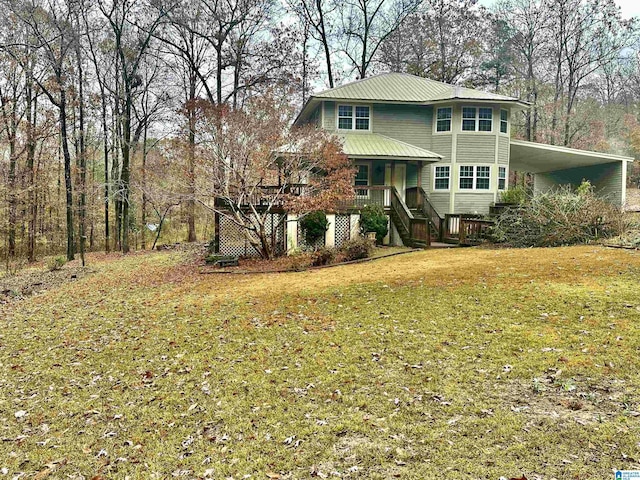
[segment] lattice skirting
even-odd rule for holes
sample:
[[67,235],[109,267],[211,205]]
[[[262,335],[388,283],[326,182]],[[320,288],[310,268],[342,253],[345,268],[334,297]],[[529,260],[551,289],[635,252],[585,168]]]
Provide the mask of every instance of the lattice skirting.
[[351,215],[345,215],[337,214],[335,217],[335,246],[338,248],[342,246],[342,244],[350,238],[351,220]]
[[314,250],[320,248],[326,244],[326,233],[325,238],[321,238],[317,240],[314,244],[309,245],[306,241],[304,231],[301,227],[299,222],[297,222],[297,244],[299,249],[306,250]]
[[[244,229],[235,224],[232,220],[222,215],[217,215],[218,219],[217,223],[218,227],[217,238],[218,236],[218,253],[225,255],[234,255],[248,257],[252,257],[259,256],[259,254],[248,241]],[[269,233],[269,237],[275,250],[276,254],[282,254],[286,249],[285,220],[283,214],[270,214],[267,218],[266,225],[266,229]]]

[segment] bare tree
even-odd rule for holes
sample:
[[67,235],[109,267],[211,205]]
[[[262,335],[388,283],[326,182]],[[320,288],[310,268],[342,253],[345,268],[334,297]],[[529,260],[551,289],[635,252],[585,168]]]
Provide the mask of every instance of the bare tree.
[[395,32],[396,32],[406,18],[415,11],[420,2],[419,0],[396,0],[392,2],[388,0],[346,0],[340,7],[342,30],[346,42],[343,51],[352,67],[357,73],[358,78],[362,79],[366,77],[370,66],[383,42]]
[[251,100],[244,110],[232,110],[226,107],[202,111],[199,127],[203,141],[200,145],[196,197],[199,203],[211,211],[227,218],[241,228],[250,244],[265,258],[272,258],[275,254],[269,226],[269,217],[279,209],[301,213],[317,209],[335,208],[340,201],[353,196],[353,169],[339,142],[322,130],[290,128],[289,116],[283,115],[284,105],[267,97]]

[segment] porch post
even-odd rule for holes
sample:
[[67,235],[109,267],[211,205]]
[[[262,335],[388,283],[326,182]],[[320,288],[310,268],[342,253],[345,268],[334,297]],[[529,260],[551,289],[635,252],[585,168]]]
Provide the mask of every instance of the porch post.
[[360,229],[359,220],[360,216],[357,214],[351,214],[350,217],[350,239],[354,239],[358,237],[360,234]]
[[331,247],[335,247],[335,224],[336,214],[327,214],[326,216],[328,223],[328,227],[325,233],[325,246],[330,248]]
[[297,215],[287,214],[286,223],[287,252],[288,255],[293,252],[298,247],[297,240],[297,232],[298,228]]

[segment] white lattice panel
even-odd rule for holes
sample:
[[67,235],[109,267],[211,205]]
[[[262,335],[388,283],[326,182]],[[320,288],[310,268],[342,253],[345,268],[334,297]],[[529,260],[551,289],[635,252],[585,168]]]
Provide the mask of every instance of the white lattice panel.
[[[219,226],[219,253],[225,255],[233,255],[249,257],[252,256],[259,256],[258,252],[252,247],[246,236],[244,229],[236,224],[230,219],[221,215]],[[285,249],[285,230],[284,221],[282,221],[282,215],[276,214],[272,214],[267,217],[266,225],[266,229],[269,233],[270,241],[273,237],[275,241],[275,249],[277,254],[283,253]]]
[[350,238],[350,215],[343,215],[337,214],[335,217],[335,246],[338,248],[342,246],[342,244]]

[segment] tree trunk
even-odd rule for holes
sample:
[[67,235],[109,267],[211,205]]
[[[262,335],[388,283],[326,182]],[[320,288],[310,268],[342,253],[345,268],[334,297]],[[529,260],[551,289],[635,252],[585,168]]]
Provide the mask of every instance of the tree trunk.
[[195,151],[196,129],[196,114],[194,105],[196,94],[196,76],[192,73],[190,80],[188,108],[189,136],[188,151],[188,194],[189,196],[187,204],[188,231],[187,242],[196,242],[195,215]]
[[[64,173],[66,201],[66,218],[67,240],[67,260],[74,260],[75,253],[73,215],[73,199],[71,169],[71,157],[68,142],[67,128],[66,109],[66,91],[62,86],[60,91],[59,112],[59,125],[64,162]],[[59,84],[63,83],[60,80]]]

